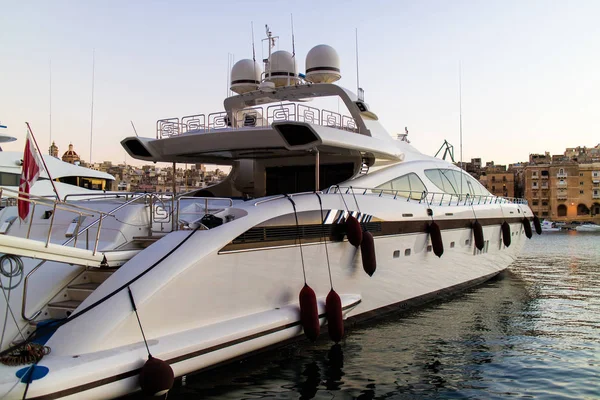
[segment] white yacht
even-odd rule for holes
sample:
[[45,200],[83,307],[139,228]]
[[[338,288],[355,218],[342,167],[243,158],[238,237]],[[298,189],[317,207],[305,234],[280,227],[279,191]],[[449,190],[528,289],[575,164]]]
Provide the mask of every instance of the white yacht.
[[[110,184],[114,179],[113,175],[65,162],[55,157],[48,155],[42,155],[54,181],[54,185],[61,199],[67,196],[91,194],[95,194],[99,191],[110,190]],[[13,198],[17,197],[22,166],[23,153],[16,151],[4,151],[0,150],[0,188],[8,189],[2,192],[2,198]],[[41,167],[39,180],[31,187],[31,194],[42,197],[56,197],[55,193],[46,170]],[[8,142],[16,140],[14,137],[2,134],[0,138],[0,143]]]
[[[342,319],[358,321],[424,303],[484,282],[510,266],[531,233],[532,212],[524,200],[493,196],[473,178],[449,162],[424,155],[410,145],[405,135],[394,137],[383,128],[376,114],[362,97],[332,83],[340,78],[339,58],[331,47],[319,44],[306,55],[306,75],[298,74],[291,54],[281,50],[268,55],[264,73],[254,60],[240,60],[232,69],[231,89],[238,94],[224,100],[224,111],[159,120],[155,137],[126,137],[121,143],[130,156],[140,160],[176,163],[212,163],[232,166],[228,179],[197,192],[168,197],[155,194],[102,195],[97,198],[56,203],[33,197],[34,213],[23,223],[10,222],[0,213],[1,280],[9,307],[4,324],[0,371],[0,396],[7,399],[112,398],[142,389],[147,394],[165,393],[175,378],[198,371],[298,338],[305,332],[313,341],[323,326],[337,342],[343,334]],[[345,114],[314,106],[323,97],[331,97],[344,106]],[[332,287],[340,301],[333,301]]]
[[575,227],[575,230],[579,232],[600,232],[600,225],[593,223],[584,223]]

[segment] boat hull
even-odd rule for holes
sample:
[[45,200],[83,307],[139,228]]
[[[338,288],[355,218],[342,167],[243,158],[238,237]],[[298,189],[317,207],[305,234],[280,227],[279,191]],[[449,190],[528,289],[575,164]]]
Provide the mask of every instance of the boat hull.
[[[207,265],[218,265],[216,271],[194,269],[198,275],[183,274],[172,283],[182,288],[182,281],[201,282],[229,280],[228,292],[217,298],[219,303],[205,313],[203,320],[213,321],[207,325],[169,332],[169,321],[164,321],[163,334],[152,328],[151,316],[139,310],[152,356],[168,361],[177,376],[204,369],[296,338],[302,334],[296,297],[303,284],[299,245],[275,248],[215,253],[208,256]],[[347,242],[329,243],[327,249],[332,267],[333,286],[342,297],[346,317],[351,321],[360,321],[398,310],[403,310],[473,286],[493,277],[506,268],[515,259],[526,237],[520,223],[511,223],[512,245],[506,248],[502,242],[500,225],[485,226],[484,233],[487,242],[483,252],[474,249],[471,229],[444,230],[442,234],[447,247],[441,259],[430,250],[430,236],[422,233],[376,237],[377,272],[371,278],[362,269],[359,252]],[[39,364],[51,369],[47,376],[30,384],[27,398],[113,398],[138,390],[138,372],[148,356],[138,329],[135,343],[85,354],[67,354],[59,350],[45,357]],[[302,246],[308,284],[316,291],[320,305],[321,323],[325,324],[323,298],[330,289],[324,243],[314,243]],[[16,368],[3,367],[0,393],[10,393],[7,398],[21,398],[26,386],[15,377]],[[231,310],[241,309],[240,304],[245,304],[244,314],[233,315]],[[248,308],[264,310],[248,314]]]

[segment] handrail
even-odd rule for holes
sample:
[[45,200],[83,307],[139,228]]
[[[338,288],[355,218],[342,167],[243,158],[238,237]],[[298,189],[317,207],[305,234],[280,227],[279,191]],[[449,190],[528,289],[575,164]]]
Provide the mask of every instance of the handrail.
[[[474,195],[469,193],[457,194],[438,192],[430,192],[426,191],[422,192],[406,190],[383,189],[373,188],[365,188],[349,186],[343,186],[333,185],[328,188],[326,193],[341,193],[344,188],[346,194],[353,192],[360,195],[375,194],[380,197],[387,193],[395,199],[399,196],[406,197],[407,201],[414,200],[420,203],[427,199],[428,204],[436,204],[440,206],[449,205],[470,205],[491,204],[528,204],[526,200],[519,198],[503,197],[492,195]],[[422,193],[419,198],[410,197],[416,193]],[[436,195],[440,198],[439,203],[436,199]],[[355,191],[355,190],[363,191],[361,193]],[[402,196],[402,194],[409,194],[406,196]]]
[[[250,129],[258,127],[268,127],[272,122],[281,121],[287,121],[306,122],[353,132],[360,133],[356,120],[352,117],[328,110],[311,107],[298,103],[288,102],[266,106],[256,106],[239,110],[233,116],[224,111],[207,114],[197,114],[189,116],[160,119],[156,121],[156,138],[161,139],[181,135],[189,132],[204,133],[221,130],[231,130]],[[251,113],[256,117],[253,124],[246,124],[245,117]],[[197,123],[190,124],[190,120]]]

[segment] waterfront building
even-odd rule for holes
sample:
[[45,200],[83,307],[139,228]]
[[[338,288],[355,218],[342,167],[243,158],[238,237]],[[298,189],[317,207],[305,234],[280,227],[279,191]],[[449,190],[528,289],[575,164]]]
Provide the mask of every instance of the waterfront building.
[[[579,163],[569,158],[565,154],[564,158],[556,157],[554,163],[550,157],[550,163],[540,163],[541,159],[536,156],[535,162],[525,167],[525,197],[528,201],[532,210],[541,217],[556,221],[600,221],[600,163]],[[549,159],[544,157],[544,161]]]
[[504,197],[515,197],[515,177],[514,172],[508,171],[506,165],[494,165],[494,161],[486,163],[486,167],[481,170],[481,174],[479,180],[493,195]]

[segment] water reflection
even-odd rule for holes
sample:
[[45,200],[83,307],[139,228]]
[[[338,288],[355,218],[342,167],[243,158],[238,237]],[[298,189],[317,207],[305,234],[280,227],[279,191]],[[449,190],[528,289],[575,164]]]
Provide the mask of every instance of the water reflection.
[[503,277],[452,299],[436,303],[415,312],[396,315],[376,323],[350,330],[342,344],[332,346],[325,336],[315,344],[302,342],[206,373],[188,377],[187,386],[176,388],[168,399],[204,398],[209,399],[369,399],[504,398],[508,396],[548,398],[600,398],[599,386],[589,382],[598,382],[600,361],[600,235],[557,234],[535,237],[527,243],[522,256]]

